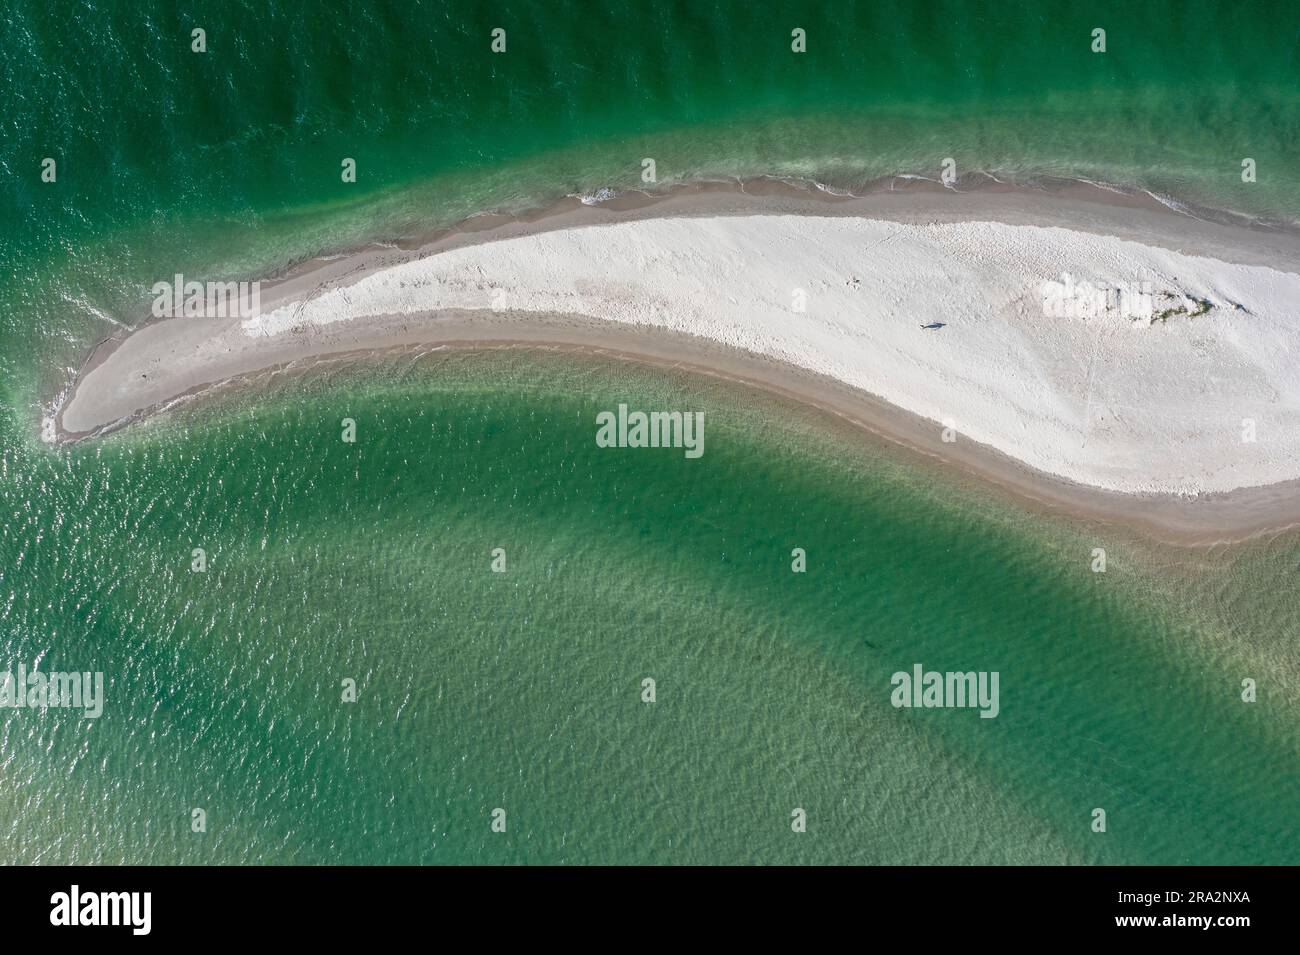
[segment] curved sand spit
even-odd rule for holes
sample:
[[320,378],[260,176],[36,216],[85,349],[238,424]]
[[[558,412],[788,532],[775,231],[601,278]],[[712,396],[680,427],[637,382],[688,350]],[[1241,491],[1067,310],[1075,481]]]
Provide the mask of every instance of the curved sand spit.
[[407,255],[377,256],[286,281],[263,295],[263,313],[251,319],[176,318],[145,325],[89,364],[62,410],[58,426],[65,437],[98,432],[208,384],[309,356],[415,342],[542,341],[636,350],[637,338],[656,343],[646,354],[709,365],[708,346],[692,352],[691,339],[678,336],[675,354],[663,354],[664,332],[684,333],[851,386],[929,422],[941,453],[943,425],[961,442],[982,444],[1050,476],[1113,492],[1188,495],[1278,484],[1300,478],[1300,277],[1293,263],[1261,264],[1262,256],[1213,257],[1204,241],[1190,253],[1175,251],[1167,234],[1153,245],[1083,229],[950,217],[941,221],[843,214],[677,215],[664,211],[601,224],[555,222],[499,237],[490,232]]

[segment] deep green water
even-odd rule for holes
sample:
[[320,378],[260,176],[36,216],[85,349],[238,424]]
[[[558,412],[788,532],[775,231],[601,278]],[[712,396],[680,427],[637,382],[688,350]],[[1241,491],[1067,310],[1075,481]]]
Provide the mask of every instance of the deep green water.
[[[518,862],[720,861],[1297,863],[1300,736],[1295,536],[1228,550],[1176,551],[1030,512],[791,406],[705,382],[587,360],[493,356],[386,362],[285,380],[91,444],[52,449],[36,439],[38,415],[94,341],[143,313],[149,284],[169,275],[252,276],[358,241],[410,234],[476,211],[637,183],[642,157],[655,157],[661,182],[701,175],[795,174],[850,188],[889,173],[935,174],[942,158],[1015,180],[1080,176],[1269,219],[1300,219],[1294,160],[1300,136],[1300,13],[1290,4],[825,4],[456,4],[391,5],[135,4],[10,4],[0,45],[0,668],[103,669],[111,685],[103,718],[0,711],[0,847],[9,861]],[[596,449],[593,415],[618,403],[707,411],[707,454]],[[1001,715],[892,709],[888,676],[912,665],[1001,671]],[[487,51],[492,26],[508,29],[507,54]],[[808,30],[809,53],[789,53],[791,27]],[[191,27],[207,29],[209,53],[189,52]],[[793,546],[807,548],[808,574],[789,573]],[[1242,677],[1259,681],[1259,703],[1239,702]],[[340,183],[341,157],[358,159],[358,183]],[[1108,29],[1108,53],[1088,51],[1093,26]],[[1241,157],[1258,160],[1259,182],[1240,183]],[[1106,575],[1087,569],[1094,546],[1108,548]],[[42,157],[58,159],[58,183],[40,183]],[[208,832],[189,832],[191,808],[208,810]],[[809,811],[808,833],[789,831],[793,807]],[[507,549],[507,573],[489,572],[491,548]],[[339,702],[343,677],[361,686],[356,704]],[[211,568],[191,574],[190,549],[202,546]],[[358,442],[340,441],[341,418],[357,419]],[[1096,806],[1110,816],[1104,836],[1087,827]],[[508,832],[489,832],[493,808],[507,809]],[[657,680],[657,703],[639,701],[645,676]]]

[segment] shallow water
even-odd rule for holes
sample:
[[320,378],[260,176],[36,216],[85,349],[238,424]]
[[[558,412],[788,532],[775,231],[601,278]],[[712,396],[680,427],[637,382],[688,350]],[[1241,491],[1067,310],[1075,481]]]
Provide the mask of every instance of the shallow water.
[[[1219,604],[1248,602],[1295,564],[1295,545],[1253,556],[1248,574],[1210,555],[1154,567],[1140,544],[1024,514],[974,488],[959,488],[808,411],[737,388],[593,359],[458,355],[315,373],[74,449],[7,459],[5,497],[6,627],[12,659],[109,675],[107,710],[93,725],[63,711],[5,716],[6,821],[18,858],[177,861],[464,861],[1293,862],[1298,806],[1278,796],[1294,780],[1296,663],[1277,637],[1234,615],[1230,634],[1215,617]],[[706,453],[692,461],[679,450],[596,448],[595,414],[618,405],[706,412]],[[971,709],[906,710],[890,706],[890,675],[918,663],[937,670],[999,671],[1001,712],[992,720]],[[1256,705],[1238,700],[1238,674],[1254,675],[1263,689]],[[1208,607],[1182,602],[1208,578],[1219,591]],[[1106,575],[1088,568],[1098,541],[1111,552]],[[206,809],[209,832],[187,832],[190,808]],[[1108,810],[1107,834],[1088,831],[1093,808]],[[790,832],[792,809],[808,811],[808,833]],[[489,831],[494,808],[507,810],[507,833]],[[191,573],[192,548],[205,548],[208,571]],[[358,702],[341,703],[343,679],[358,681]],[[790,571],[794,546],[808,553],[807,573]],[[342,441],[342,418],[357,422],[356,444]],[[656,680],[656,702],[641,702],[643,678]],[[495,547],[506,550],[505,573],[490,570]]]

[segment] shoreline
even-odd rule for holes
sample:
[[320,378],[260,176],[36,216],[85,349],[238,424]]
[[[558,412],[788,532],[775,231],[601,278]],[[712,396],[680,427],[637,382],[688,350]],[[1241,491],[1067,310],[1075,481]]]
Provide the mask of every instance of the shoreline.
[[[183,380],[186,387],[136,388],[144,402],[125,414],[101,413],[113,407],[91,385],[146,367],[162,355],[189,354],[201,341],[240,324],[238,319],[159,319],[106,339],[94,348],[70,385],[53,421],[56,440],[67,443],[106,433],[214,389],[268,372],[397,349],[556,349],[673,366],[767,390],[840,417],[879,436],[997,484],[1046,507],[1140,527],[1150,536],[1194,544],[1226,543],[1300,525],[1300,479],[1198,494],[1132,493],[1093,486],[1050,473],[964,435],[955,444],[940,444],[937,423],[863,389],[774,355],[673,329],[542,310],[495,312],[468,308],[442,308],[401,315],[392,314],[288,331],[260,339],[243,354],[209,354],[207,365]],[[849,217],[904,224],[1002,223],[1138,241],[1144,246],[1300,273],[1300,237],[1283,230],[1208,222],[1169,211],[1153,200],[1072,186],[1057,194],[1030,192],[994,183],[963,193],[919,180],[859,197],[842,197],[765,179],[728,185],[715,182],[689,184],[658,194],[631,193],[590,205],[573,196],[530,214],[484,213],[399,248],[383,245],[308,260],[263,284],[263,316],[288,303],[308,302],[387,270],[454,250],[582,227],[665,219],[765,216]],[[151,338],[152,352],[140,346]]]
[[[380,345],[298,358],[197,388],[102,434],[186,408],[195,399],[252,393],[268,378],[307,374],[333,364],[356,365],[393,356],[421,357],[454,352],[485,354],[502,351],[543,352],[630,363],[684,373],[763,392],[817,412],[893,446],[932,471],[944,470],[948,480],[970,479],[1042,514],[1135,530],[1155,542],[1182,547],[1209,548],[1276,536],[1300,528],[1300,480],[1191,498],[1170,495],[1128,494],[1079,485],[1035,470],[993,448],[971,442],[946,445],[937,440],[931,423],[884,401],[803,369],[725,348],[706,339],[686,340],[674,333],[665,334],[661,342],[648,342],[643,335],[620,342],[612,337],[598,343],[515,337],[521,330],[501,328],[502,338],[485,337],[481,322],[445,326],[439,340]],[[618,329],[599,329],[617,335]],[[596,329],[578,329],[585,335]]]

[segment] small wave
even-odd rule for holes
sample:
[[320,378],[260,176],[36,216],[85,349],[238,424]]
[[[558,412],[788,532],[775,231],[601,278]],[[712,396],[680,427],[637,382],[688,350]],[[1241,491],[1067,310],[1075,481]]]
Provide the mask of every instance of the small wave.
[[1076,181],[1090,186],[1099,189],[1123,196],[1131,196],[1134,191],[1130,188],[1127,189],[1101,180],[1094,180],[1083,177],[1075,177],[1073,181]]
[[601,187],[591,193],[569,193],[566,198],[577,198],[583,205],[596,205],[614,199],[618,195],[617,191],[610,187]]
[[1196,219],[1200,219],[1189,206],[1169,196],[1151,191],[1143,188],[1142,192],[1157,202],[1174,212]]
[[844,198],[861,198],[850,190],[837,187],[815,180],[807,180],[816,190],[832,196]]
[[126,324],[116,319],[96,306],[86,299],[82,297],[71,299],[73,304],[92,315],[96,318],[120,328],[125,329],[129,327]]

